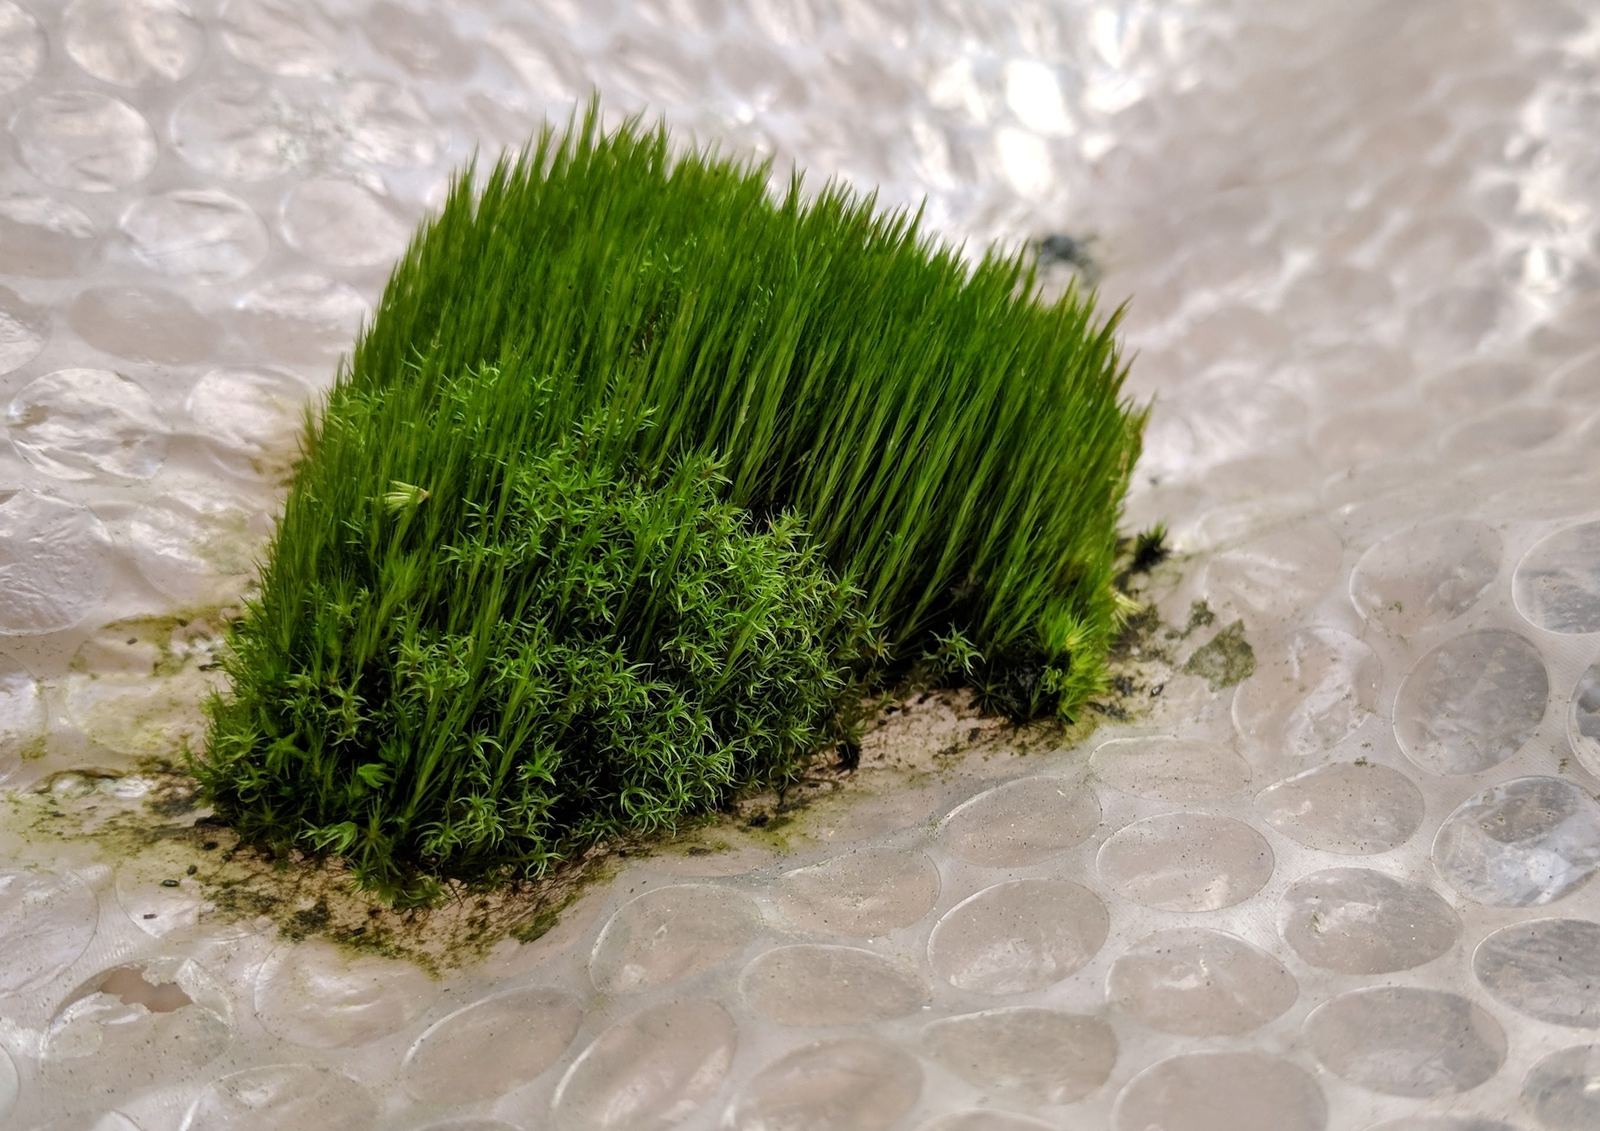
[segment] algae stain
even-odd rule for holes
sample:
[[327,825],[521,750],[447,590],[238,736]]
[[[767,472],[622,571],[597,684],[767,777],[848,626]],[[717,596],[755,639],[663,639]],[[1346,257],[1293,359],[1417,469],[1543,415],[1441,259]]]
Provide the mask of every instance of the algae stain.
[[1243,620],[1237,620],[1222,629],[1207,643],[1194,652],[1185,663],[1182,670],[1186,673],[1205,679],[1214,693],[1235,685],[1252,675],[1257,665],[1253,649],[1245,638]]
[[325,932],[333,921],[333,915],[326,898],[318,898],[311,907],[298,909],[291,914],[287,923],[282,927],[284,935],[292,941],[298,941],[315,934]]
[[559,923],[561,909],[549,908],[537,913],[522,924],[512,929],[511,937],[524,945],[535,942],[543,937]]
[[1201,627],[1208,627],[1215,623],[1216,619],[1215,613],[1206,600],[1202,598],[1191,603],[1187,624],[1182,634],[1185,638]]
[[510,929],[508,936],[525,945],[538,941],[558,925],[564,912],[581,894],[581,888],[575,887],[551,899]]

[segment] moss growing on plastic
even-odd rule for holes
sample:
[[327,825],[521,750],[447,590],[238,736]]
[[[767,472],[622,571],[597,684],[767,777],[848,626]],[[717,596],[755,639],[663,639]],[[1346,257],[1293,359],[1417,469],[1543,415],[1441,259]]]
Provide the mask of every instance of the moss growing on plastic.
[[665,133],[631,124],[606,135],[591,112],[475,181],[468,173],[414,240],[308,439],[256,598],[232,632],[231,693],[214,703],[211,742],[195,767],[213,802],[249,836],[345,854],[364,882],[399,894],[425,875],[533,874],[612,833],[670,826],[751,784],[779,780],[835,735],[861,687],[930,661],[971,680],[988,704],[1013,716],[1072,715],[1106,684],[1105,656],[1118,619],[1115,530],[1144,415],[1124,401],[1114,318],[1098,322],[1086,295],[1042,304],[1024,258],[990,254],[975,265],[920,234],[916,220],[837,187],[769,194],[767,168],[700,153],[672,156]]

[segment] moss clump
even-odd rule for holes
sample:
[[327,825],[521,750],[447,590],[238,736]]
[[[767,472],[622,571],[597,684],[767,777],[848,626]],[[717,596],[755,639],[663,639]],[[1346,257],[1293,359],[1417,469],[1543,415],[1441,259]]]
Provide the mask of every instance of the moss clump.
[[550,131],[480,181],[464,175],[397,267],[375,316],[308,437],[256,600],[233,630],[232,692],[214,705],[212,738],[196,769],[217,807],[248,835],[347,855],[362,881],[399,892],[419,876],[538,871],[613,832],[655,829],[724,802],[736,788],[789,775],[806,752],[833,737],[853,692],[934,656],[954,661],[1009,715],[1073,714],[1106,684],[1106,655],[1118,618],[1115,530],[1144,415],[1125,402],[1114,330],[1078,292],[1042,305],[1024,256],[988,255],[975,265],[920,235],[916,220],[832,186],[811,197],[796,179],[774,200],[767,169],[697,153],[673,158],[664,132],[630,124],[604,135],[594,109],[564,134]]

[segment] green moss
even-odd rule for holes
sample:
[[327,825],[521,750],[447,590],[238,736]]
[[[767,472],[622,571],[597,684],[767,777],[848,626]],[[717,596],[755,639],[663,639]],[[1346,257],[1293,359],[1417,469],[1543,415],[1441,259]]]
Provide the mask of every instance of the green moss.
[[1184,672],[1204,678],[1215,692],[1235,685],[1253,674],[1256,664],[1253,648],[1245,638],[1243,620],[1237,620],[1221,630],[1208,642],[1190,656],[1183,668]]
[[840,187],[769,194],[769,169],[699,153],[672,155],[666,134],[632,125],[602,136],[595,109],[564,135],[552,131],[481,179],[465,174],[394,272],[376,314],[308,437],[256,600],[232,633],[231,694],[214,705],[211,738],[195,769],[217,808],[254,841],[347,858],[361,881],[397,897],[424,894],[437,876],[535,876],[610,836],[660,831],[725,804],[744,786],[792,778],[810,751],[850,732],[855,692],[897,678],[942,646],[988,707],[1018,718],[1072,716],[1107,687],[1107,653],[1118,626],[1116,523],[1145,415],[1121,397],[1124,372],[1113,329],[1076,290],[1045,306],[1024,256],[988,255],[975,264],[923,236],[913,215],[888,214]]
[[[501,376],[458,383],[470,404],[450,430],[429,434],[486,473],[514,475],[504,515],[488,530],[455,516],[437,533],[421,520],[414,543],[401,532],[386,548],[409,559],[403,568],[346,561],[335,579],[312,579],[312,601],[291,581],[303,642],[283,656],[272,633],[275,607],[244,623],[230,667],[235,694],[214,707],[210,751],[197,770],[221,809],[252,835],[271,841],[287,815],[303,844],[343,854],[375,888],[421,897],[427,877],[534,874],[604,838],[632,829],[662,828],[724,803],[742,783],[789,777],[800,758],[828,740],[867,635],[853,589],[834,579],[789,516],[758,529],[741,511],[717,499],[718,477],[703,460],[687,461],[659,486],[648,486],[584,459],[581,438],[554,442],[538,455],[495,454],[488,427],[513,393]],[[443,511],[446,506],[410,496],[401,505]],[[431,576],[417,565],[423,554],[444,564]],[[539,404],[523,389],[525,409]]]

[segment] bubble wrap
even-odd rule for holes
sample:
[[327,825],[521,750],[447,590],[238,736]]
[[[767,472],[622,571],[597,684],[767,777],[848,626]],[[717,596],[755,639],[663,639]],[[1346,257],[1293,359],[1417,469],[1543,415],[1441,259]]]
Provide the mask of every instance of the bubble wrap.
[[931,226],[975,246],[1065,234],[1125,313],[1134,392],[1157,399],[1128,525],[1168,520],[1185,558],[1153,594],[1175,625],[1201,600],[1253,646],[1256,673],[1233,689],[1175,675],[1150,712],[1078,745],[920,778],[775,851],[633,860],[542,937],[435,980],[409,964],[202,915],[194,884],[22,835],[0,809],[0,1127],[111,1130],[736,1128],[751,1131],[1594,1131],[1600,1107],[1600,289],[1595,208],[1600,202],[1600,13],[1580,0],[394,0],[0,0],[0,791],[139,792],[135,764],[193,739],[217,641],[198,629],[152,644],[149,619],[236,598],[269,531],[303,404],[328,383],[413,227],[472,153],[494,153],[598,89],[609,112],[658,111],[682,135],[874,187],[887,205],[926,201]]

